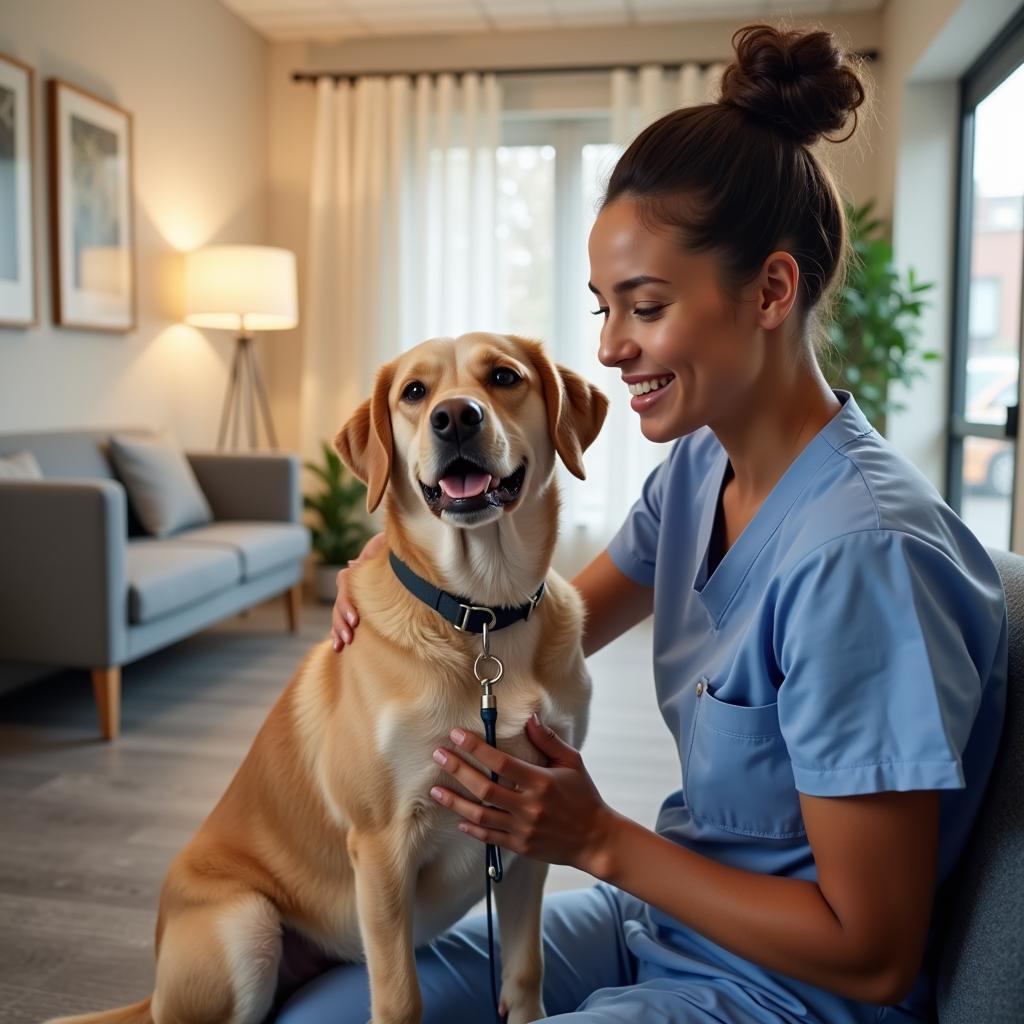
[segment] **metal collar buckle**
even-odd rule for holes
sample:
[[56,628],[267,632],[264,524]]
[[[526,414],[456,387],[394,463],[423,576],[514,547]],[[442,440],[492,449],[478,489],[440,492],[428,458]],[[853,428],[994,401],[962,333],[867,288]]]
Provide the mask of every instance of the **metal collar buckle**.
[[487,624],[488,628],[494,628],[496,624],[497,620],[496,616],[493,610],[487,607],[469,605],[460,603],[459,608],[462,614],[459,622],[453,624],[454,628],[460,631],[469,631],[469,617],[475,612],[482,612],[488,615],[490,620]]
[[529,607],[524,618],[524,621],[528,621],[544,594],[545,590],[541,590],[529,598]]

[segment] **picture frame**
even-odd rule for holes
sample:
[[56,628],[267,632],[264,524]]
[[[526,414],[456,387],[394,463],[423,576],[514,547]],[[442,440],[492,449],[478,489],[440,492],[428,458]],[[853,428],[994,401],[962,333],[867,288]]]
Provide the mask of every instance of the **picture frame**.
[[48,84],[50,159],[51,252],[53,269],[53,315],[56,326],[110,332],[130,332],[136,324],[132,120],[131,113],[60,79],[49,79]]
[[35,221],[35,130],[35,74],[33,68],[6,54],[0,54],[0,327],[28,328],[38,322],[38,296]]

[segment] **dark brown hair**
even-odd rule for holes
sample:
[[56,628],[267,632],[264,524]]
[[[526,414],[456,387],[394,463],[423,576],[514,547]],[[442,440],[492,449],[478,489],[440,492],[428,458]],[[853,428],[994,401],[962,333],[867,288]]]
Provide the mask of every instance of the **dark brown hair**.
[[[766,25],[751,25],[733,34],[735,61],[723,72],[720,101],[677,110],[652,123],[635,138],[614,168],[601,207],[622,196],[637,201],[644,223],[669,227],[684,250],[720,253],[726,285],[736,286],[752,281],[771,252],[781,249],[791,253],[800,269],[799,309],[804,314],[816,306],[842,266],[846,244],[844,207],[830,174],[808,148],[820,138],[843,142],[856,128],[856,111],[866,96],[853,59],[844,54],[828,31],[781,31]],[[854,124],[842,138],[831,137],[843,129],[852,112]]]

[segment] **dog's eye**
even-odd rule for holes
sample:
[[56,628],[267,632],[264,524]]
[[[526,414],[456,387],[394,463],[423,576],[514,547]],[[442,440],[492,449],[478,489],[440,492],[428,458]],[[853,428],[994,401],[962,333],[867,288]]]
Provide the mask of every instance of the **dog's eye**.
[[427,392],[425,387],[420,381],[412,381],[405,387],[401,397],[403,401],[413,403],[418,402],[424,398]]
[[491,378],[492,383],[501,387],[508,387],[519,383],[521,379],[520,375],[510,368],[502,367],[497,367],[492,371]]

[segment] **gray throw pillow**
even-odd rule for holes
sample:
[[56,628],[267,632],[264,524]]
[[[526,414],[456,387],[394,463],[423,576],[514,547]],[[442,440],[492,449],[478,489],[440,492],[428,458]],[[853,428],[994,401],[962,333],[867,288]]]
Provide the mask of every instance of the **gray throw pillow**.
[[40,465],[32,452],[26,450],[7,456],[0,457],[0,480],[42,480],[43,476]]
[[184,454],[170,435],[166,434],[151,437],[117,434],[110,438],[110,456],[115,469],[126,489],[130,503],[138,519],[147,532],[158,537],[163,537],[188,527],[213,521],[212,511]]

